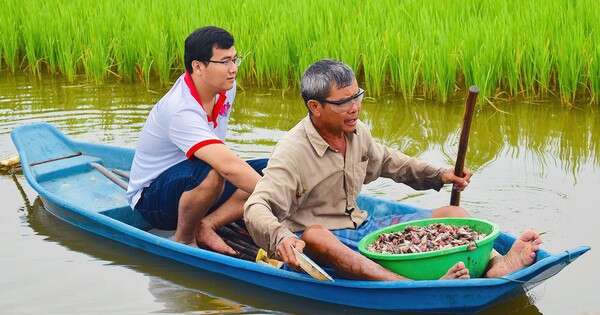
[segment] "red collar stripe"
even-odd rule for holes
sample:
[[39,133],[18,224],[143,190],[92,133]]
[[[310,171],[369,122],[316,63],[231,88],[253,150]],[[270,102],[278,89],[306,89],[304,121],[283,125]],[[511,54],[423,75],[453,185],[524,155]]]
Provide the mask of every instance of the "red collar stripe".
[[[214,128],[218,126],[217,118],[225,102],[226,98],[226,91],[220,91],[218,99],[214,106],[211,114],[207,116],[209,122],[213,123]],[[184,80],[189,89],[191,94],[201,107],[206,111],[202,103],[198,92],[196,88],[192,79],[191,75],[186,70]]]

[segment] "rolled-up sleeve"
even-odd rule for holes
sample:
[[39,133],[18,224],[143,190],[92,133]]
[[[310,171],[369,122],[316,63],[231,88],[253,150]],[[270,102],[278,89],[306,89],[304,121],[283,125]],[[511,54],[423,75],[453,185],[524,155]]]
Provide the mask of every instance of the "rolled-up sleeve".
[[169,139],[181,150],[185,153],[188,159],[192,158],[195,152],[207,145],[218,143],[222,144],[223,142],[214,132],[213,128],[209,126],[207,121],[203,120],[202,116],[194,110],[185,109],[173,115],[169,128]]
[[244,206],[244,220],[247,228],[251,236],[260,247],[267,250],[270,255],[274,255],[278,244],[282,240],[288,237],[297,237],[289,229],[279,222],[290,216],[296,200],[296,196],[300,186],[300,180],[298,173],[295,169],[295,163],[289,159],[287,154],[279,154],[276,149],[270,159],[267,167],[264,171],[264,175],[258,183],[254,191],[247,201]]
[[367,144],[369,161],[367,167],[367,174],[365,178],[365,184],[381,177],[389,178],[399,183],[403,183],[417,190],[435,189],[439,191],[443,185],[441,178],[441,174],[444,169],[443,167],[438,167],[413,157],[410,157],[396,150],[393,150],[377,142],[369,135]]

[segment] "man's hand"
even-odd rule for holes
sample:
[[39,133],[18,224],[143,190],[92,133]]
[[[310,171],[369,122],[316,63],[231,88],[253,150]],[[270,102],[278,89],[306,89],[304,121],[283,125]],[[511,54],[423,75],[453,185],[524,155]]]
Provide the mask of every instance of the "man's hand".
[[295,237],[287,237],[281,241],[278,245],[276,250],[278,255],[283,261],[289,265],[294,268],[299,268],[299,263],[294,252],[292,248],[293,247],[300,252],[302,252],[305,246],[305,242]]
[[454,189],[459,191],[463,191],[469,184],[472,173],[468,168],[463,168],[463,178],[459,177],[454,174],[454,169],[447,169],[441,173],[441,179],[444,184],[448,184],[450,183],[454,184]]

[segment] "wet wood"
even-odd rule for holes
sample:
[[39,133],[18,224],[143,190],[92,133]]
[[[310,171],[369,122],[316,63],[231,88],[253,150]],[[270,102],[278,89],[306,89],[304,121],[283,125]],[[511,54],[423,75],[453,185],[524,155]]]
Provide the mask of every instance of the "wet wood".
[[[463,126],[462,126],[458,152],[454,172],[455,176],[462,177],[464,176],[463,172],[465,159],[468,145],[468,141],[472,119],[477,97],[479,90],[477,86],[471,86],[469,90],[469,94],[466,103],[465,111],[463,119]],[[460,191],[453,188],[451,198],[450,205],[455,206],[459,206],[460,202]]]

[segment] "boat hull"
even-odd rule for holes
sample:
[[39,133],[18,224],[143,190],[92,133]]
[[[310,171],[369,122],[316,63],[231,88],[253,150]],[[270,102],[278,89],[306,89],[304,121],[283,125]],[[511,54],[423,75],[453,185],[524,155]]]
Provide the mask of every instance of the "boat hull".
[[[585,246],[554,255],[540,249],[535,264],[502,278],[490,279],[414,281],[360,281],[337,279],[333,282],[317,281],[304,274],[270,267],[177,243],[147,231],[149,227],[142,218],[129,208],[124,201],[124,192],[87,165],[92,161],[99,161],[107,167],[128,169],[134,152],[130,149],[77,142],[69,139],[49,124],[35,124],[16,128],[11,135],[21,157],[24,175],[32,188],[38,192],[47,210],[60,219],[84,230],[144,251],[210,272],[216,273],[265,288],[293,295],[324,302],[367,309],[426,312],[470,312],[480,310],[508,295],[530,289],[555,274],[590,248]],[[358,201],[360,207],[368,211],[412,212],[418,208],[387,200],[361,195]],[[515,239],[503,232],[493,245],[500,253],[506,252]],[[52,158],[80,151],[83,156],[36,165],[36,161]]]

